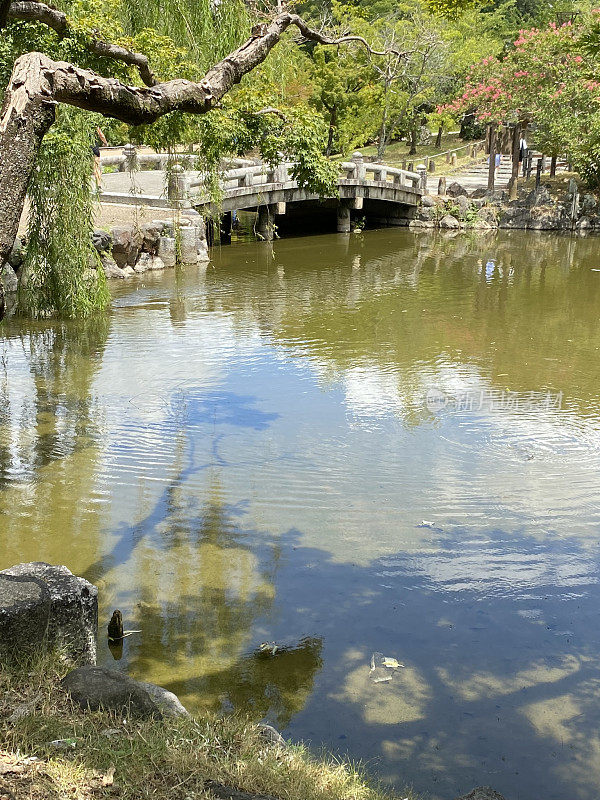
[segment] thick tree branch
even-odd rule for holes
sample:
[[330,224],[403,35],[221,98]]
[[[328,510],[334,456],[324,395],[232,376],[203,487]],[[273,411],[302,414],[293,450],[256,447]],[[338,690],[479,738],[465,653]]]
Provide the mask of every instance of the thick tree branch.
[[[67,16],[63,13],[45,4],[31,0],[23,0],[11,3],[7,0],[0,0],[0,28],[2,28],[1,2],[7,2],[7,19],[41,23],[52,29],[61,37],[68,35],[70,28]],[[87,44],[87,49],[95,55],[115,59],[137,68],[144,83],[148,86],[156,85],[156,79],[150,67],[148,58],[143,54],[91,37]]]
[[369,55],[378,56],[384,56],[392,54],[402,58],[407,56],[408,52],[390,48],[384,51],[378,51],[373,49],[363,37],[354,35],[346,35],[339,38],[333,39],[309,27],[302,18],[296,15],[288,15],[294,17],[291,24],[296,25],[306,40],[307,39],[325,45],[334,46],[354,42],[361,44],[367,51]]
[[[202,81],[173,80],[144,87],[128,86],[113,78],[107,78],[65,62],[58,62],[41,53],[29,53],[17,59],[5,94],[0,119],[0,266],[6,259],[16,236],[28,184],[42,139],[53,123],[55,103],[62,103],[95,112],[135,125],[154,122],[163,115],[176,111],[198,114],[206,113],[247,74],[263,62],[290,26],[296,26],[305,38],[328,46],[358,41],[372,54],[377,55],[361,37],[347,36],[337,39],[331,39],[312,29],[297,15],[283,12],[270,22],[255,26],[250,39],[210,69]],[[23,19],[33,5],[37,20],[43,19],[52,26],[66,24],[59,12],[36,2],[11,3],[11,10]],[[96,41],[95,45],[109,48],[103,54],[115,56],[110,46]]]

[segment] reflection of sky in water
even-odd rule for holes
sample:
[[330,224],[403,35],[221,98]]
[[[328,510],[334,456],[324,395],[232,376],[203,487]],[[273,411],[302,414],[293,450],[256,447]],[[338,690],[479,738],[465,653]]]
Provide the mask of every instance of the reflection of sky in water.
[[[215,274],[151,277],[132,288],[122,287],[105,329],[52,336],[41,329],[6,340],[1,429],[3,566],[25,558],[62,562],[100,582],[104,621],[116,605],[142,634],[127,640],[119,667],[168,686],[194,708],[241,709],[285,727],[288,733],[366,759],[376,775],[448,798],[486,782],[512,797],[591,800],[600,776],[599,716],[594,698],[600,677],[598,670],[598,435],[595,295],[567,269],[518,268],[519,239],[494,239],[494,260],[504,266],[487,275],[488,245],[422,241],[400,231],[345,240],[336,238],[280,242],[271,261],[251,245],[222,252]],[[565,391],[563,408],[427,410],[426,395],[433,386],[451,396],[508,389],[521,394]],[[368,680],[370,655],[377,650],[404,663],[388,684]],[[548,265],[564,264],[573,256],[568,240],[548,240]],[[272,659],[258,651],[262,641],[276,641],[281,649]],[[591,257],[581,242],[577,264]]]

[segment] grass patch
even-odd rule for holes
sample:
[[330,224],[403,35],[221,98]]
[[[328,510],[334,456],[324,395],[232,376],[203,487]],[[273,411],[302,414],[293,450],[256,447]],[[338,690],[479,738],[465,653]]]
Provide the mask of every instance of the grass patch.
[[[68,797],[83,800],[120,797],[124,800],[193,800],[212,797],[227,797],[228,787],[252,795],[265,795],[286,800],[393,800],[393,795],[369,782],[357,767],[329,756],[314,756],[302,744],[283,748],[266,742],[258,728],[243,717],[207,715],[201,717],[159,721],[138,721],[107,712],[83,712],[73,705],[59,683],[70,667],[58,658],[46,657],[0,673],[0,798],[8,800],[61,800]],[[53,744],[55,740],[69,740],[63,747]],[[416,796],[409,792],[401,795],[416,800]]]

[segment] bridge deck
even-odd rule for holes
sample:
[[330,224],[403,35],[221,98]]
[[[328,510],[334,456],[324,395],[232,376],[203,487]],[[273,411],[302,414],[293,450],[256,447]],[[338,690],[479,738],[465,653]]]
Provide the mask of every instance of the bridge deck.
[[[336,191],[326,199],[313,191],[299,186],[293,175],[293,164],[283,163],[273,167],[265,164],[245,162],[243,166],[224,170],[221,178],[222,196],[216,204],[206,192],[204,175],[200,172],[184,168],[183,164],[174,164],[169,171],[164,169],[166,156],[158,154],[139,159],[136,169],[109,173],[103,176],[101,200],[108,203],[126,203],[161,207],[170,206],[192,210],[213,218],[243,210],[259,211],[259,230],[264,237],[271,237],[273,216],[286,214],[288,207],[295,212],[312,208],[315,214],[324,205],[337,207],[338,230],[350,230],[350,210],[361,210],[382,224],[405,224],[417,207],[426,184],[426,174],[418,174],[380,164],[366,163],[357,152],[352,161],[340,163]],[[122,170],[135,161],[125,155],[103,160]],[[144,165],[159,168],[143,169]]]

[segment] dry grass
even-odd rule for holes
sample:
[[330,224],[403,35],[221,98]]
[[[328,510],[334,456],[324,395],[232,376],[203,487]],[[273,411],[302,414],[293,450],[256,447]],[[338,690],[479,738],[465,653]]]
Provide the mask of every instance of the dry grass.
[[[256,726],[239,717],[207,717],[160,721],[142,721],[123,718],[114,714],[83,712],[73,706],[59,684],[60,677],[69,669],[57,659],[45,659],[34,664],[22,665],[18,672],[0,672],[0,800],[46,800],[118,798],[125,800],[194,800],[216,795],[223,797],[223,786],[252,794],[294,800],[392,800],[392,795],[367,783],[357,768],[330,757],[317,758],[301,745],[283,748],[266,743]],[[58,748],[54,740],[74,740],[75,747]],[[222,788],[210,788],[210,780]]]

